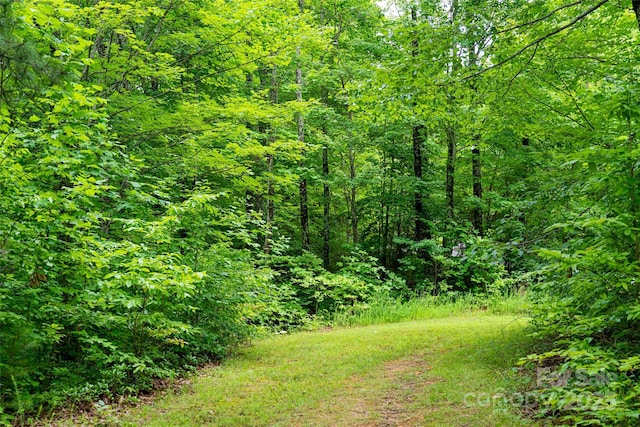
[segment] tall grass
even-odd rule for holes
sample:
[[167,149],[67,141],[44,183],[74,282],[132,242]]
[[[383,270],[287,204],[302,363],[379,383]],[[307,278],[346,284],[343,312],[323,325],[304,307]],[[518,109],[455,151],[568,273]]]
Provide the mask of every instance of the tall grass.
[[405,321],[439,318],[468,313],[482,313],[498,315],[510,314],[515,315],[526,315],[531,307],[525,292],[516,291],[501,295],[447,294],[435,296],[418,297],[405,301],[381,297],[366,305],[355,306],[343,311],[333,314],[332,324],[336,326],[364,326],[376,324],[395,323]]

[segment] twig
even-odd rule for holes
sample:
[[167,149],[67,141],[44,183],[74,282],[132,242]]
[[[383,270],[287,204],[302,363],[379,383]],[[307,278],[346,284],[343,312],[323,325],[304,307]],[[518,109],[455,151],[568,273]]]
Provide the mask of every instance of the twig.
[[503,97],[509,92],[515,80],[529,65],[533,60],[537,52],[539,45],[536,45],[529,59],[518,71],[509,81],[506,89],[503,94]]
[[496,34],[500,34],[513,31],[524,27],[532,25],[545,20],[561,10],[571,7],[575,6],[584,2],[584,0],[578,0],[576,2],[561,6],[557,8],[550,12],[546,15],[537,19],[520,24],[503,30],[497,31]]
[[587,124],[591,131],[595,131],[596,129],[587,117],[583,110],[578,103],[577,99],[572,94],[570,89],[565,81],[562,77],[558,72],[556,67],[554,66],[552,61],[552,65],[554,73],[558,78],[564,87],[565,88],[565,92],[569,97]]
[[524,92],[528,95],[528,97],[532,100],[547,107],[548,109],[569,120],[575,123],[579,126],[585,129],[589,128],[584,124],[572,117],[568,114],[561,111],[557,109],[551,105],[535,97],[524,88]]
[[601,0],[601,1],[576,17],[568,23],[559,27],[529,43],[505,59],[497,63],[461,79],[464,81],[474,78],[496,68],[500,67],[523,53],[530,48],[538,45],[545,40],[553,36],[574,25],[585,18],[589,15],[594,12],[605,4],[609,2],[609,0]]

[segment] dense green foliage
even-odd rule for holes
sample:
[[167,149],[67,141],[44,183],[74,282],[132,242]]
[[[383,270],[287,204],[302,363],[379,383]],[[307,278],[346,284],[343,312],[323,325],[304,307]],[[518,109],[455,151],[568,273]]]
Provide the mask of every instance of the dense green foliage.
[[640,367],[640,151],[636,135],[640,110],[638,19],[628,3],[595,0],[532,2],[483,0],[399,1],[387,15],[373,1],[125,0],[0,0],[0,423],[25,420],[33,414],[69,402],[133,394],[152,387],[153,381],[222,357],[257,331],[292,329],[338,318],[340,313],[361,313],[419,295],[480,299],[528,288],[536,301],[533,326],[550,350],[527,360],[568,376],[561,383],[541,384],[540,414],[575,423],[631,425],[640,417],[638,374]]

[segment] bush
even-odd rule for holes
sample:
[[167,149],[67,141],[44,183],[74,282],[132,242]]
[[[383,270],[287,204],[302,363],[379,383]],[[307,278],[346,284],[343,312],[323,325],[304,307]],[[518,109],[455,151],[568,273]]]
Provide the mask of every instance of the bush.
[[341,270],[335,274],[322,269],[322,261],[310,252],[299,256],[270,256],[265,259],[266,264],[274,273],[272,288],[260,297],[254,306],[248,321],[277,330],[286,330],[298,328],[312,324],[316,318],[330,318],[333,313],[364,304],[381,295],[396,294],[406,290],[406,284],[397,276],[387,272],[377,264],[377,260],[361,251],[356,251],[344,257],[339,264]]
[[[578,250],[541,250],[540,254],[549,264],[540,271],[541,276],[538,284],[534,287],[537,297],[533,323],[535,335],[553,343],[550,350],[529,356],[523,363],[533,363],[537,366],[550,366],[550,376],[563,380],[542,382],[540,390],[540,416],[555,416],[567,423],[585,425],[636,425],[640,414],[640,390],[638,373],[640,369],[640,308],[638,301],[640,290],[637,281],[637,266],[628,262],[627,255],[601,245]],[[584,244],[579,239],[573,244]]]

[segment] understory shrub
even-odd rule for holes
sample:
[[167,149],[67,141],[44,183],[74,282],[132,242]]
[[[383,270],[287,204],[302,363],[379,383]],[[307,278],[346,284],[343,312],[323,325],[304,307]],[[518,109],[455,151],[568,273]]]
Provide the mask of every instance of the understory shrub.
[[[0,153],[6,164],[0,172],[0,305],[0,406],[6,414],[18,415],[23,422],[30,413],[53,408],[68,401],[87,402],[101,396],[131,394],[151,388],[155,379],[169,377],[204,360],[218,359],[249,334],[242,311],[249,293],[263,285],[263,273],[254,268],[248,246],[238,237],[248,234],[249,223],[218,195],[203,187],[183,195],[182,202],[173,201],[156,186],[142,181],[139,162],[105,135],[109,124],[94,89],[71,83],[45,89],[52,113],[27,123],[14,116],[15,131],[5,138]],[[66,131],[59,131],[59,120],[65,121]]]
[[516,283],[517,272],[510,274],[507,270],[505,264],[505,257],[506,245],[487,238],[469,235],[456,241],[455,245],[450,248],[443,247],[441,242],[431,239],[426,239],[420,242],[416,242],[406,239],[396,239],[396,242],[406,245],[409,252],[407,256],[400,260],[401,266],[400,270],[413,284],[411,291],[407,296],[429,294],[433,295],[460,292],[464,293],[471,292],[489,294],[503,292],[509,289]]
[[540,416],[557,418],[564,423],[575,425],[605,425],[628,426],[637,425],[640,418],[640,289],[637,264],[629,262],[628,254],[614,251],[605,246],[592,246],[585,249],[568,252],[557,250],[542,250],[541,254],[550,264],[540,272],[539,282],[535,287],[537,298],[534,314],[533,329],[535,336],[551,343],[548,351],[531,355],[522,363],[533,363],[539,371]]
[[334,273],[323,269],[321,259],[310,253],[297,256],[272,256],[265,259],[266,265],[273,271],[274,276],[271,290],[260,297],[254,305],[255,312],[250,318],[250,322],[278,330],[293,329],[309,325],[315,321],[330,318],[335,312],[362,305],[382,295],[400,295],[406,292],[406,284],[401,278],[379,266],[377,260],[363,252],[357,250],[343,258],[338,265],[341,269]]
[[[245,305],[255,293],[267,285],[268,272],[254,268],[251,250],[233,248],[230,243],[211,235],[191,237],[192,251],[182,254],[179,247],[186,243],[172,237],[178,224],[184,226],[193,210],[200,211],[217,198],[197,196],[158,220],[134,221],[109,218],[113,225],[119,221],[127,226],[119,229],[112,225],[110,239],[100,233],[102,224],[88,219],[81,230],[64,229],[66,251],[52,251],[33,254],[11,250],[0,267],[16,273],[4,276],[0,293],[0,404],[5,412],[19,417],[21,421],[36,411],[53,409],[65,403],[83,404],[101,398],[135,394],[152,388],[156,380],[175,376],[205,361],[218,360],[250,335],[251,330],[245,319]],[[28,277],[20,277],[19,263],[31,263],[36,266]],[[33,239],[38,239],[38,225],[32,227]],[[215,212],[205,210],[203,215],[213,219]],[[19,248],[23,241],[11,241],[12,246]],[[43,257],[46,261],[43,265],[37,261]]]

